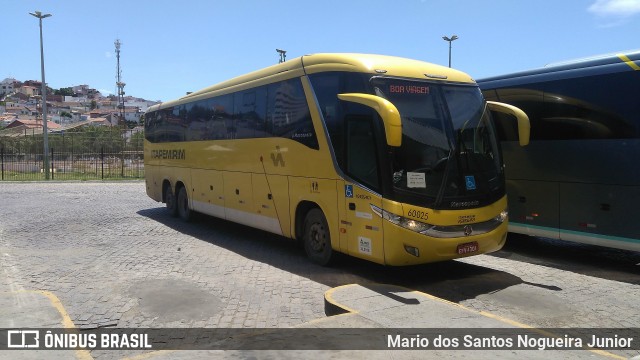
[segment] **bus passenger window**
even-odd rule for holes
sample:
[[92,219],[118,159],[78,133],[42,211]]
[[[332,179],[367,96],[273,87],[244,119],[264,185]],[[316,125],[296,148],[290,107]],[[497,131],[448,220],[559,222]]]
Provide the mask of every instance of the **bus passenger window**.
[[272,130],[274,136],[286,138],[299,142],[313,149],[319,149],[318,142],[311,118],[310,113],[302,85],[299,79],[293,79],[270,85],[268,91],[268,117],[271,122]]
[[149,112],[145,114],[144,123],[144,133],[145,139],[152,143],[156,143],[156,129],[158,125],[156,118],[157,110],[153,112]]
[[254,137],[259,138],[267,137],[271,136],[269,127],[266,119],[267,105],[267,86],[261,86],[253,90],[255,94],[255,102],[253,106],[253,111],[251,115],[251,119],[254,130]]
[[213,109],[213,115],[209,121],[212,122],[213,135],[213,139],[231,139],[235,137],[235,130],[233,122],[233,95],[224,95],[211,99],[213,100],[211,105]]
[[187,116],[186,141],[193,141],[206,140],[206,124],[208,117],[208,112],[206,99],[191,103],[186,104]]
[[235,94],[234,105],[235,105],[234,114],[234,122],[237,133],[237,138],[253,138],[254,136],[255,122],[254,122],[256,106],[256,94],[254,90],[247,91],[241,92]]

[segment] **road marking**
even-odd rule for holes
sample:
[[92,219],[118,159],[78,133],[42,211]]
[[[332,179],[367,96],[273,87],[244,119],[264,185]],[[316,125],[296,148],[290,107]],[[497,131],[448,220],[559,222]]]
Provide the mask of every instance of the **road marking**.
[[346,312],[351,313],[357,314],[360,312],[356,310],[348,307],[337,302],[333,297],[333,293],[337,290],[342,288],[349,287],[356,285],[357,284],[347,284],[349,285],[344,285],[340,286],[330,289],[325,292],[325,300],[335,307],[340,308],[346,311]]
[[[41,290],[21,290],[13,293],[35,293],[40,294],[46,297],[62,317],[62,323],[64,328],[69,329],[76,329],[75,325],[71,319],[68,313],[57,296],[49,291]],[[76,357],[81,360],[92,360],[94,359],[91,355],[89,350],[75,350]]]
[[[562,336],[553,333],[538,329],[529,325],[491,313],[483,311],[478,311],[457,303],[420,291],[411,289],[401,286],[385,284],[375,284],[382,286],[391,286],[396,288],[406,290],[403,292],[413,293],[448,305],[452,305],[469,312],[481,315],[516,327],[528,329],[539,333],[545,336],[551,337],[562,338]],[[343,288],[357,286],[363,286],[359,284],[347,284],[330,289],[325,292],[325,300],[331,303],[333,306],[341,308],[352,314],[358,314],[359,311],[340,304],[334,299],[333,294],[336,290]],[[627,358],[606,351],[590,348],[585,346],[583,349],[602,356],[617,359],[624,360]]]
[[74,324],[69,315],[57,296],[49,291],[40,290],[30,291],[24,290],[20,292],[33,292],[38,293],[48,298],[53,306],[59,313],[62,317],[62,323],[65,328],[71,329],[76,328]]

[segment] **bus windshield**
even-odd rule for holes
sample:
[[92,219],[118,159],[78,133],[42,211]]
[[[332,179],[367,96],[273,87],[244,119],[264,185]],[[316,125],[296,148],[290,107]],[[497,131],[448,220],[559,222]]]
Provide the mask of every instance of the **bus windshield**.
[[376,95],[386,98],[396,106],[402,118],[403,133],[402,146],[391,149],[393,191],[410,202],[419,205],[430,205],[436,208],[457,208],[477,206],[493,198],[492,193],[499,194],[502,189],[503,170],[497,143],[490,119],[490,113],[478,87],[474,85],[457,85],[399,79],[381,78],[373,78],[372,83]]

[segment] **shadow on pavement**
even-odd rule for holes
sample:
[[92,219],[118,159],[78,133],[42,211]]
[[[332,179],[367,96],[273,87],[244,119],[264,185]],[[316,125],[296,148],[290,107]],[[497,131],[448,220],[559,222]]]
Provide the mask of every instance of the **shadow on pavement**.
[[511,286],[523,283],[521,279],[511,274],[487,268],[455,261],[450,261],[417,266],[399,267],[388,267],[344,255],[340,255],[331,267],[322,267],[309,262],[302,247],[290,239],[235,223],[197,213],[191,223],[185,223],[181,220],[170,216],[164,208],[151,208],[138,211],[138,214],[163,224],[177,231],[228,250],[247,258],[276,267],[285,271],[301,276],[330,287],[358,283],[364,286],[368,283],[390,284],[424,292],[454,302],[458,302],[485,294],[501,290]]
[[640,285],[640,253],[597,246],[510,233],[505,246],[502,250],[490,255],[502,258],[546,266],[594,277]]

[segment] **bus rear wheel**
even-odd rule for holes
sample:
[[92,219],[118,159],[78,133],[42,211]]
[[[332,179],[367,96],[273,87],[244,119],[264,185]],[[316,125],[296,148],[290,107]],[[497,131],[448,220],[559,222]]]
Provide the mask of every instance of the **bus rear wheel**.
[[178,208],[178,213],[181,219],[187,222],[191,220],[191,210],[189,207],[188,197],[186,188],[183,186],[179,188],[176,204],[177,210]]
[[304,220],[304,227],[303,240],[305,251],[310,260],[318,265],[325,266],[331,262],[334,254],[331,245],[331,241],[329,229],[326,219],[322,211],[316,208],[309,211]]
[[166,207],[169,213],[172,217],[176,217],[178,214],[178,210],[176,200],[176,198],[172,189],[171,185],[166,185],[164,191],[164,198],[166,205]]

